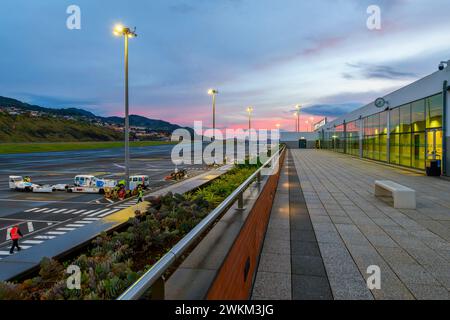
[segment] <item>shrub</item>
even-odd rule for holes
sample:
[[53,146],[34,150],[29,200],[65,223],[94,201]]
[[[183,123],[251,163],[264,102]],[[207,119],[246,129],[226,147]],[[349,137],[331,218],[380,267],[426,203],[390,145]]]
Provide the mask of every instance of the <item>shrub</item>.
[[[103,299],[114,299],[128,287],[177,242],[193,228],[253,172],[256,166],[244,165],[233,169],[204,187],[185,195],[168,193],[167,195],[152,199],[148,212],[140,213],[130,219],[129,226],[126,231],[109,234],[103,233],[93,240],[89,249],[71,261],[60,262],[46,258],[42,260],[38,276],[19,283],[0,282],[0,300],[15,299],[37,300],[78,299],[94,300]],[[81,290],[68,290],[66,283],[67,275],[65,271],[68,265],[78,265],[81,271]]]

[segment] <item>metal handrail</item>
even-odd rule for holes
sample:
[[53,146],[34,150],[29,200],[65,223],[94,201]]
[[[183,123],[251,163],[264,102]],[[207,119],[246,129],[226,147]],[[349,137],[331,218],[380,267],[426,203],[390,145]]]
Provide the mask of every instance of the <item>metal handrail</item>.
[[283,146],[257,170],[248,178],[221,203],[198,224],[169,251],[159,260],[144,274],[122,294],[116,300],[136,300],[143,296],[149,288],[151,288],[154,283],[161,278],[168,268],[170,268],[175,261],[182,256],[185,251],[194,243],[195,243],[205,230],[207,230],[215,221],[222,214],[241,197],[243,193],[256,178],[259,179],[262,170],[270,163],[274,160],[277,155],[279,158],[285,147]]

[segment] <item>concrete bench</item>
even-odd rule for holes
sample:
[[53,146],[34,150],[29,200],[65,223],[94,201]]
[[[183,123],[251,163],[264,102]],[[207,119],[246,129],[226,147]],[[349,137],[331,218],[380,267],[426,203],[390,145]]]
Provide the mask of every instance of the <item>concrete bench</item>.
[[394,203],[394,208],[403,209],[416,209],[416,199],[415,190],[409,188],[389,180],[383,180],[379,181],[375,181],[375,196],[392,196]]

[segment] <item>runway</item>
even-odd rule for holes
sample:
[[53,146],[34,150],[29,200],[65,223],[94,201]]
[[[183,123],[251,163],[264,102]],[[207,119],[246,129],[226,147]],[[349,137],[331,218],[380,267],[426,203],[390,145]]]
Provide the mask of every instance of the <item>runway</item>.
[[[134,203],[134,198],[127,203],[113,204],[107,201],[99,194],[84,194],[61,192],[54,192],[50,194],[30,193],[17,192],[9,190],[8,179],[10,175],[30,176],[35,184],[54,184],[58,183],[73,184],[73,178],[79,174],[88,174],[113,179],[120,179],[123,175],[124,152],[122,147],[115,149],[76,151],[6,155],[0,155],[0,259],[8,255],[10,243],[8,229],[17,223],[25,236],[21,242],[24,250],[59,236],[82,227]],[[176,168],[171,159],[171,151],[174,145],[163,145],[159,146],[139,147],[130,149],[130,174],[144,174],[150,176],[150,190],[154,190],[172,183],[163,179]],[[201,165],[184,165],[179,167],[187,170],[189,177],[206,171],[208,167]]]

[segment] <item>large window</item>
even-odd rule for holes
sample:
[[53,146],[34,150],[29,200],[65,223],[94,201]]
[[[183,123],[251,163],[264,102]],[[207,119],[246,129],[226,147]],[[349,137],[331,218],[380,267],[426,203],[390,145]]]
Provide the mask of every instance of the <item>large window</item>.
[[442,126],[443,104],[442,98],[442,94],[438,94],[438,95],[433,96],[425,100],[426,108],[426,125],[427,129],[430,128],[441,128]]
[[346,125],[346,153],[349,154],[356,156],[359,156],[359,120],[355,120],[355,121],[348,122]]
[[363,156],[370,159],[376,160],[387,161],[387,112],[382,112],[367,117],[363,119],[364,127],[363,152]]
[[425,100],[419,100],[411,104],[411,121],[412,139],[411,162],[411,166],[415,168],[421,169],[425,169],[425,122]]
[[406,104],[390,110],[370,115],[359,120],[348,122],[344,132],[344,126],[340,125],[333,128],[332,137],[333,145],[336,151],[345,152],[354,155],[359,155],[359,135],[362,134],[362,147],[363,157],[375,160],[385,161],[394,164],[421,169],[425,169],[426,161],[426,152],[432,153],[439,159],[442,155],[442,133],[443,111],[443,99],[441,93],[436,95]]

